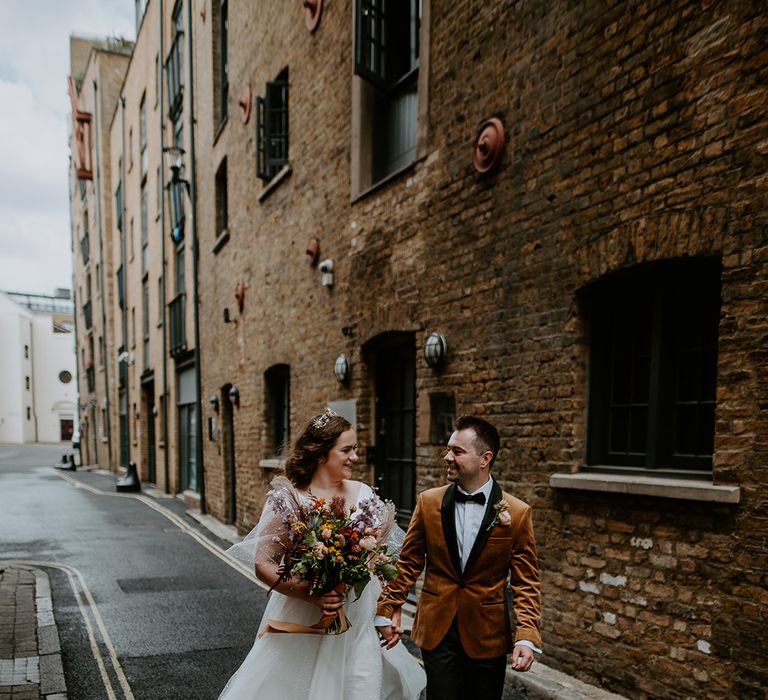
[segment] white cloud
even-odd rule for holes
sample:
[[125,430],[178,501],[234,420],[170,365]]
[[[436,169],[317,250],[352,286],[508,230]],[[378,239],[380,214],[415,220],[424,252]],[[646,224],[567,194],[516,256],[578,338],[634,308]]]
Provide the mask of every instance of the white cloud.
[[0,1],[0,122],[0,289],[50,294],[56,286],[71,287],[70,224],[68,202],[68,143],[70,108],[67,90],[70,34],[94,37],[115,35],[134,38],[134,3],[129,0],[30,0],[19,2]]

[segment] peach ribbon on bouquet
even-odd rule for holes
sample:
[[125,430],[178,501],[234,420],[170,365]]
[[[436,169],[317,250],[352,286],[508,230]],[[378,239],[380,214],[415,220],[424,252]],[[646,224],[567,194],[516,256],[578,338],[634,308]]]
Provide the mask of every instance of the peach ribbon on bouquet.
[[[330,615],[323,615],[318,622],[311,626],[286,621],[282,621],[269,619],[264,629],[259,635],[259,638],[268,633],[292,633],[315,634],[341,634],[345,632],[349,629],[350,625],[343,606],[335,613]],[[348,588],[346,584],[340,583],[332,590],[344,594]],[[334,626],[334,623],[337,623],[335,630],[329,631],[330,627]]]

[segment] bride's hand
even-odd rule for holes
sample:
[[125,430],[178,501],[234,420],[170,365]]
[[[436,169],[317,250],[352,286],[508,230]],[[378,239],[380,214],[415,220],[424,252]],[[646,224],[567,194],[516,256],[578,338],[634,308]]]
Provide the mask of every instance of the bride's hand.
[[344,602],[344,598],[338,591],[332,590],[320,596],[313,596],[310,601],[320,607],[324,615],[335,615],[339,609],[343,607]]

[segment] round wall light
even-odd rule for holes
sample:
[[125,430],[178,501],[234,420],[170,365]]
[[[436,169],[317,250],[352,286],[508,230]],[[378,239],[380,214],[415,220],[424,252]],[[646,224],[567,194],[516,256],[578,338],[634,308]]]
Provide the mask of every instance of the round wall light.
[[240,401],[240,397],[239,390],[236,386],[232,386],[229,390],[228,395],[230,402],[235,406],[239,407]]
[[216,394],[212,394],[209,400],[209,401],[212,408],[215,413],[219,413],[219,407],[220,405],[219,398]]
[[344,383],[348,380],[350,372],[350,363],[348,358],[345,354],[341,354],[335,361],[334,369],[334,373],[339,382]]
[[424,346],[424,354],[427,364],[431,367],[437,367],[444,361],[447,349],[447,344],[443,335],[435,332],[429,335]]

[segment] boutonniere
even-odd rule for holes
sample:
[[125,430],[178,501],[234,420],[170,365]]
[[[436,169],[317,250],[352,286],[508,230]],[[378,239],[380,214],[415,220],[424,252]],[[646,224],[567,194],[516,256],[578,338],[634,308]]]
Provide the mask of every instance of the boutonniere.
[[511,518],[509,513],[507,510],[507,506],[503,499],[494,505],[495,512],[493,518],[486,531],[490,531],[496,524],[500,523],[505,526],[508,526],[511,522]]

